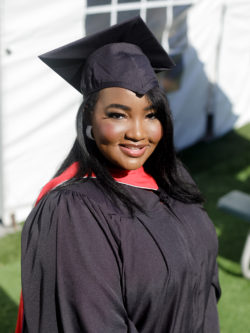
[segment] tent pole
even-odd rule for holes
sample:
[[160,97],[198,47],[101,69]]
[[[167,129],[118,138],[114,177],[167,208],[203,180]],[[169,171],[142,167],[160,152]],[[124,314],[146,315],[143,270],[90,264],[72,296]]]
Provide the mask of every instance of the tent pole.
[[208,142],[212,140],[216,137],[215,129],[214,129],[216,113],[215,102],[215,95],[217,87],[219,71],[219,67],[221,48],[223,37],[225,21],[225,16],[227,8],[225,4],[223,4],[221,8],[220,22],[220,26],[215,53],[215,61],[213,75],[209,84],[208,92],[207,115],[206,131],[205,135],[203,139],[204,141]]
[[2,114],[3,106],[2,99],[3,101],[2,77],[2,59],[3,49],[2,45],[3,25],[3,18],[4,4],[4,0],[0,1],[0,223],[3,223],[4,207],[4,202],[3,204],[4,199],[3,194],[4,196],[4,192],[3,185],[4,187],[3,180],[3,118]]

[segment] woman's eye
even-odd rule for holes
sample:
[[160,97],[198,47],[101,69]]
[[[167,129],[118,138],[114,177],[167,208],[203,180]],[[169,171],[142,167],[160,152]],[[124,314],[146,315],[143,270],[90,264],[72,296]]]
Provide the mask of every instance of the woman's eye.
[[147,114],[147,116],[146,117],[150,119],[156,119],[157,118],[157,114],[154,112]]
[[109,118],[118,119],[122,119],[126,117],[123,113],[113,112],[109,112],[108,115]]

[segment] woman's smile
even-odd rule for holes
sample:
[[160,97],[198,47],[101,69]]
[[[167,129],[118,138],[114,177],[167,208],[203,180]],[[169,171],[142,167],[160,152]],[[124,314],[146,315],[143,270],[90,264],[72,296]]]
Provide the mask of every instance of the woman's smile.
[[163,135],[163,131],[161,123],[151,102],[146,95],[139,97],[133,92],[123,88],[114,87],[101,90],[92,117],[93,134],[97,147],[106,159],[114,165],[127,170],[131,170],[139,168],[143,165],[153,152],[157,146]]
[[119,144],[120,148],[123,153],[131,157],[140,157],[144,154],[146,150],[149,145],[142,145],[124,144]]

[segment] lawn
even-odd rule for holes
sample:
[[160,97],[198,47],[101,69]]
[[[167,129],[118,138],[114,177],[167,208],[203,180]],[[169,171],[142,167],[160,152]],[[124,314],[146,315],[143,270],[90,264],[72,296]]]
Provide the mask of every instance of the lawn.
[[[240,257],[249,226],[246,222],[231,216],[217,209],[216,205],[219,197],[233,189],[237,189],[250,193],[250,124],[236,131],[232,131],[225,136],[210,143],[200,143],[184,151],[180,155],[185,164],[190,171],[206,198],[206,208],[215,225],[219,239],[219,255],[218,259],[220,279],[222,290],[222,297],[219,303],[219,310],[221,333],[249,333],[250,321],[250,281],[242,278],[240,267]],[[9,333],[14,331],[20,291],[20,233],[9,235],[0,240],[0,333]]]
[[16,320],[21,287],[20,278],[20,232],[6,236],[0,240],[0,333],[13,333],[14,331]]
[[219,239],[219,255],[218,260],[220,281],[222,289],[222,297],[219,303],[219,312],[221,328],[221,333],[245,333],[249,332],[250,326],[250,281],[243,278],[241,274],[240,263],[240,258],[249,227],[248,223],[218,210],[216,206],[219,198],[231,190],[236,189],[250,193],[250,123],[236,131],[232,131],[222,138],[209,143],[200,143],[182,152],[181,157],[195,179],[206,198],[206,202],[205,206],[209,214],[215,225]]

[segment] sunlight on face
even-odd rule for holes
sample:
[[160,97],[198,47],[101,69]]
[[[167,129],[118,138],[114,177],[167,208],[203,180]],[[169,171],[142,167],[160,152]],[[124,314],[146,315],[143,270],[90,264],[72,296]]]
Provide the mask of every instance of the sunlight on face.
[[98,100],[95,107],[92,118],[93,134],[97,146],[106,159],[114,165],[127,170],[137,169],[143,165],[153,152],[157,146],[163,135],[163,128],[151,103],[147,96],[139,97],[133,92],[123,88],[113,87],[103,89],[100,91]]

